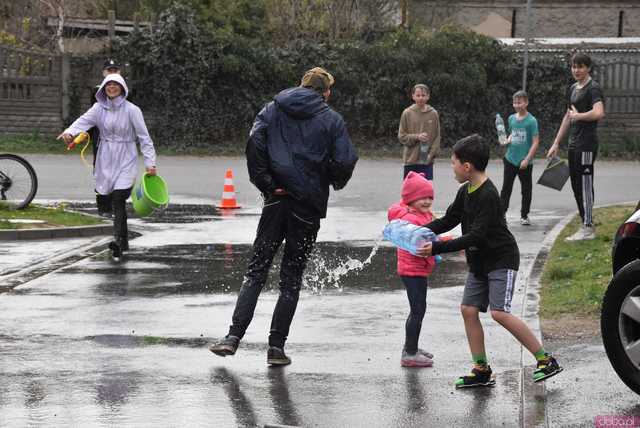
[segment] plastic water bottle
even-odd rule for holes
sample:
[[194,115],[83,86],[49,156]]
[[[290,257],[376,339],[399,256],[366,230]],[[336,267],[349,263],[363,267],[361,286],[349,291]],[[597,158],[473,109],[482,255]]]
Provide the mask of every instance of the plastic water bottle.
[[496,114],[496,118],[495,123],[498,136],[499,143],[502,145],[505,145],[507,140],[506,128],[505,127],[504,122],[500,114],[498,114],[500,113]]
[[419,160],[421,163],[427,164],[428,158],[429,149],[429,145],[425,143],[421,143],[420,145],[420,149]]
[[397,219],[388,223],[385,227],[383,233],[385,239],[391,242],[396,246],[415,255],[416,255],[418,249],[422,247],[429,242],[437,241],[437,236],[428,228],[415,225],[405,220]]

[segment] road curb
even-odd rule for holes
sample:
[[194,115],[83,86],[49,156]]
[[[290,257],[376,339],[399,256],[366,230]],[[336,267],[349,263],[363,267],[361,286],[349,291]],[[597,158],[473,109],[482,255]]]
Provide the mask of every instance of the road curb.
[[[522,301],[521,319],[527,324],[542,343],[541,331],[539,318],[540,280],[546,260],[553,245],[559,235],[578,213],[577,210],[562,218],[546,235],[527,274]],[[529,351],[521,345],[521,374],[520,378],[521,392],[521,427],[548,427],[545,396],[546,391],[544,382],[538,383],[532,383],[532,369],[526,361],[530,361]]]
[[[562,218],[546,235],[532,265],[527,277],[522,304],[521,318],[533,331],[542,343],[542,338],[539,318],[540,282],[543,270],[551,249],[562,231],[580,213],[576,210]],[[546,408],[546,390],[544,382],[536,384],[531,381],[532,371],[524,359],[529,359],[529,352],[521,345],[521,395],[522,403],[521,426],[528,427],[549,427]],[[593,206],[595,209],[621,205],[634,205],[636,201],[627,201]],[[543,420],[539,419],[541,414],[544,415]]]
[[2,284],[0,287],[0,294],[11,290],[38,277],[43,276],[77,261],[97,254],[106,249],[112,238],[108,237],[105,238],[95,238],[91,241],[77,247],[59,252],[41,259],[28,266],[16,271],[12,271],[0,276]]
[[113,224],[103,224],[101,225],[79,226],[52,228],[30,229],[6,230],[0,231],[0,241],[32,240],[37,239],[53,239],[79,237],[85,237],[101,235],[111,235],[113,232]]

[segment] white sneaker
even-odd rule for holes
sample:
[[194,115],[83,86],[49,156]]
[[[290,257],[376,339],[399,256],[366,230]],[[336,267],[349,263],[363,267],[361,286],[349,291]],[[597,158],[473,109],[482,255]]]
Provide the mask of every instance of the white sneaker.
[[596,238],[596,234],[595,227],[593,226],[586,226],[584,229],[584,234],[582,239],[585,240],[591,240]]
[[528,217],[524,217],[520,219],[520,224],[523,225],[527,226],[531,225],[531,223]]
[[431,353],[427,351],[420,348],[418,349],[418,353],[419,353],[423,355],[430,359],[433,359],[434,357],[435,356]]
[[429,367],[433,366],[433,360],[429,358],[425,355],[419,352],[412,355],[403,350],[401,360],[401,367]]
[[565,238],[565,240],[571,242],[576,241],[587,240],[591,240],[596,238],[595,230],[595,226],[587,226],[581,225],[578,231],[569,237]]

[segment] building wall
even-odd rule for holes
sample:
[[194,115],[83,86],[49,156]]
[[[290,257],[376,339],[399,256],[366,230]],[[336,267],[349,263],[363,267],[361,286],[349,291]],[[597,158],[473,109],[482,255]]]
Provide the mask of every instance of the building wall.
[[[640,37],[640,0],[585,1],[569,0],[564,1],[552,0],[534,0],[532,8],[532,37],[618,37],[620,12],[623,12],[622,37]],[[410,22],[414,25],[436,28],[448,23],[460,25],[494,37],[511,37],[514,30],[513,37],[523,37],[526,27],[526,0],[488,0],[466,1],[444,0],[412,0],[410,12]]]

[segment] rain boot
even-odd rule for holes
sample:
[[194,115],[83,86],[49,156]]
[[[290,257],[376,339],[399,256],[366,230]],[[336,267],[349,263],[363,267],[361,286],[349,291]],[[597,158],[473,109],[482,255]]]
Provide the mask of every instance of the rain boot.
[[109,250],[110,248],[112,258],[116,261],[119,261],[122,256],[122,250],[117,240],[115,240],[109,243]]

